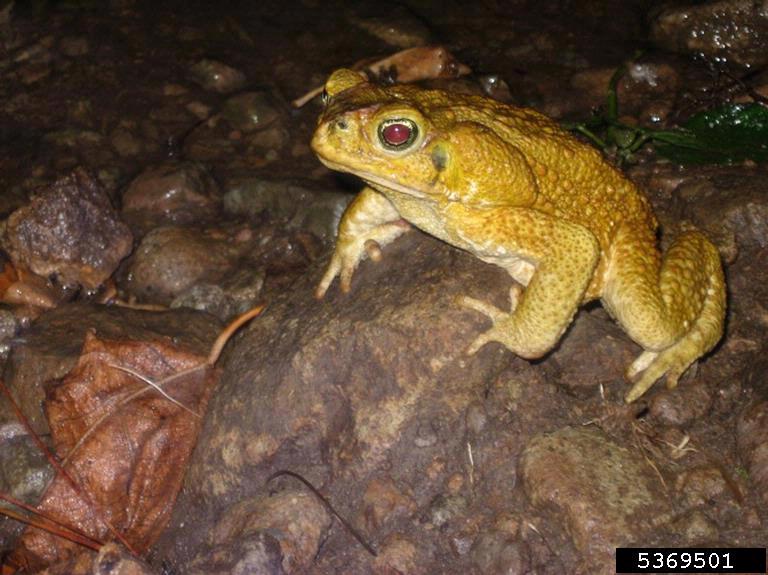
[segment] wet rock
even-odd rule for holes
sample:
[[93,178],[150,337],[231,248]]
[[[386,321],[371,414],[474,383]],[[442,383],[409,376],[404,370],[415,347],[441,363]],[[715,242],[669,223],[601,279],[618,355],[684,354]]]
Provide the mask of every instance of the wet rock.
[[78,169],[33,196],[29,205],[16,210],[8,219],[3,238],[3,244],[15,265],[25,267],[42,276],[54,275],[62,285],[81,285],[93,289],[104,282],[131,251],[133,238],[127,226],[119,220],[101,186],[84,169]]
[[762,401],[754,404],[743,413],[739,419],[737,433],[738,446],[742,459],[745,463],[749,474],[750,482],[763,502],[768,506],[768,401]]
[[768,54],[764,48],[768,39],[768,11],[763,2],[755,2],[751,0],[709,0],[711,1],[686,6],[670,8],[658,15],[652,24],[651,37],[656,44],[668,50],[697,55],[702,54],[708,58],[723,62],[732,62],[743,66],[759,68],[768,62]]
[[242,132],[248,133],[263,129],[282,120],[282,115],[273,96],[265,92],[247,92],[230,97],[223,105],[221,113],[233,128]]
[[252,308],[258,303],[264,284],[265,274],[263,269],[248,267],[236,270],[217,284],[203,282],[194,284],[175,298],[170,304],[170,308],[187,307],[212,314],[225,321],[230,319]]
[[193,80],[207,90],[225,94],[239,90],[245,85],[246,79],[245,75],[240,71],[219,61],[210,59],[203,59],[194,64],[190,70]]
[[[243,569],[250,564],[267,566],[267,571],[240,571],[271,574],[286,573],[302,573],[310,564],[331,525],[331,518],[322,503],[312,494],[293,491],[284,491],[271,496],[264,496],[240,501],[225,511],[209,536],[214,550],[213,556],[209,550],[199,554],[191,563],[189,572],[198,574],[209,573],[227,573],[236,572],[235,565]],[[221,571],[221,563],[233,565],[233,571]],[[242,551],[251,547],[251,552],[243,556]]]
[[663,424],[678,427],[684,427],[701,418],[710,410],[713,404],[713,394],[711,389],[700,380],[694,379],[683,381],[679,386],[671,390],[664,390],[651,397],[649,408],[649,415]]
[[479,77],[478,80],[481,86],[483,93],[487,96],[502,102],[511,103],[513,99],[509,86],[505,80],[500,76],[496,74],[490,74]]
[[[129,339],[141,341],[157,338],[173,338],[192,352],[205,355],[221,326],[213,316],[190,310],[177,310],[165,312],[152,312],[83,304],[66,304],[54,309],[40,317],[14,346],[5,370],[5,379],[34,428],[40,434],[47,434],[47,424],[41,410],[46,382],[64,377],[75,365],[88,330],[95,330],[98,336],[113,340]],[[0,407],[0,421],[16,421],[7,406],[7,402],[1,402]]]
[[127,278],[123,286],[129,293],[143,301],[163,304],[167,304],[197,283],[202,282],[216,282],[224,277],[231,269],[238,257],[249,248],[247,242],[239,242],[227,232],[172,226],[164,226],[153,230],[144,237],[128,265]]
[[163,224],[175,224],[198,223],[211,219],[219,213],[221,202],[218,187],[214,179],[203,166],[195,162],[167,162],[147,168],[130,183],[123,196],[122,203],[122,215],[129,224],[141,230],[148,230]]
[[478,568],[480,573],[502,573],[506,575],[521,575],[529,572],[530,566],[529,550],[524,542],[514,540],[506,534],[495,531],[491,531],[480,535],[472,546],[471,555],[473,562]]
[[639,540],[653,530],[664,516],[671,511],[658,479],[642,457],[615,443],[605,434],[595,429],[583,428],[563,428],[551,434],[540,435],[528,444],[522,458],[522,476],[526,493],[535,506],[554,505],[553,522],[565,521],[574,544],[584,559],[584,569],[596,573],[612,573],[614,548]]
[[323,240],[329,242],[335,237],[340,218],[353,196],[349,194],[318,189],[316,184],[297,180],[270,180],[246,177],[228,182],[223,204],[225,212],[233,215],[253,217],[265,213],[272,217],[287,221],[287,229],[300,229],[312,233]]
[[13,312],[7,309],[0,309],[0,359],[5,360],[9,355],[13,341],[19,327],[19,323]]

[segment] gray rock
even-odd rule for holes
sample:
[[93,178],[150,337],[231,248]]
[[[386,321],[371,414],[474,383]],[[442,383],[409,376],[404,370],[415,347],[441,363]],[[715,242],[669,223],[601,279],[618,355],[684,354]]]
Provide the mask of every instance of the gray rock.
[[264,283],[264,271],[250,266],[236,270],[225,278],[220,284],[213,284],[206,282],[194,284],[175,298],[171,303],[170,308],[187,307],[206,312],[226,321],[254,307],[258,302]]
[[[9,421],[0,425],[0,492],[31,505],[35,505],[53,476],[53,472],[45,457],[21,425],[17,422]],[[24,525],[0,516],[0,549],[7,550],[12,547],[12,541],[20,535]],[[6,502],[0,502],[0,506],[5,506]]]
[[339,221],[345,209],[354,196],[350,194],[319,189],[314,183],[297,180],[271,180],[260,178],[245,177],[231,180],[228,184],[223,199],[225,213],[252,217],[265,213],[272,217],[287,221],[288,229],[309,231],[326,242],[332,241],[335,237]]

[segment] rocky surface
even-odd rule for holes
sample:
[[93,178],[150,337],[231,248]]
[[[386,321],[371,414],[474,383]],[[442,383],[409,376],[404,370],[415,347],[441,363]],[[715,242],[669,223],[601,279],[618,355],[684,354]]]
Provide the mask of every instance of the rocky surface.
[[[0,1],[0,201],[7,255],[20,269],[0,273],[3,372],[36,431],[47,432],[46,414],[40,408],[48,388],[71,372],[88,328],[111,340],[172,341],[203,355],[223,322],[262,302],[267,311],[231,339],[217,367],[222,371],[170,527],[144,563],[111,546],[50,567],[48,573],[374,573],[378,574],[611,573],[613,546],[761,546],[768,540],[766,469],[766,328],[768,321],[766,166],[751,164],[684,168],[662,161],[646,146],[633,155],[627,172],[646,190],[663,225],[662,245],[691,222],[714,239],[728,267],[729,309],[726,338],[671,391],[658,383],[640,403],[625,406],[623,371],[639,350],[598,304],[583,308],[555,351],[531,363],[491,344],[470,358],[465,349],[488,322],[456,304],[456,297],[466,294],[504,307],[511,281],[505,273],[414,230],[384,249],[381,263],[363,262],[347,295],[334,286],[322,302],[313,298],[341,214],[361,182],[327,171],[307,146],[320,109],[319,97],[294,110],[289,102],[321,83],[334,68],[378,60],[400,48],[441,43],[474,73],[459,79],[430,79],[425,85],[495,97],[569,120],[586,120],[605,103],[606,87],[618,66],[627,64],[618,88],[620,120],[628,126],[671,128],[698,111],[730,101],[763,102],[768,98],[763,4],[733,0],[677,4],[639,1],[429,3],[325,2],[247,2],[217,3],[132,0],[24,3]],[[4,401],[0,406],[0,490],[33,501],[50,472]],[[0,557],[12,549],[18,527],[3,519]],[[648,22],[656,48],[634,58],[637,48],[648,45]],[[58,218],[81,223],[59,233]],[[348,522],[349,529],[322,503],[321,496]],[[378,75],[390,81],[399,71],[385,68]],[[164,308],[149,313],[124,306]],[[137,235],[133,244],[121,217]],[[35,224],[31,237],[20,223]]]

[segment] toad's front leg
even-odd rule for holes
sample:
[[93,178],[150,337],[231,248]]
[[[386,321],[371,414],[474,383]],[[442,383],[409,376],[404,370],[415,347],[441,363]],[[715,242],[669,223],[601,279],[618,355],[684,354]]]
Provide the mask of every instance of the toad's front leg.
[[472,298],[463,298],[462,304],[488,315],[493,322],[493,327],[476,338],[469,348],[469,353],[473,353],[488,342],[497,341],[518,355],[527,358],[539,358],[554,347],[572,320],[594,274],[600,255],[599,244],[593,234],[582,226],[561,220],[528,208],[497,208],[461,213],[466,208],[455,208],[454,213],[455,231],[461,240],[461,244],[479,257],[492,259],[505,268],[505,258],[511,269],[522,259],[536,267],[525,290],[513,289],[510,298],[510,311],[501,310]]
[[334,251],[327,269],[316,290],[316,295],[318,299],[323,297],[336,276],[340,276],[340,286],[343,293],[350,290],[352,276],[359,263],[368,257],[377,262],[380,257],[380,248],[394,240],[410,228],[409,224],[403,220],[398,212],[388,199],[371,188],[365,187],[348,206],[341,219]]

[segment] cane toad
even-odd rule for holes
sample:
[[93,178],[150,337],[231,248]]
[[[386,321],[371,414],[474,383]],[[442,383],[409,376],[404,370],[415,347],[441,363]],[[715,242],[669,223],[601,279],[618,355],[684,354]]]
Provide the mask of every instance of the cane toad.
[[367,185],[344,212],[332,260],[316,291],[321,298],[338,275],[342,291],[348,291],[354,270],[364,258],[380,259],[380,248],[401,235],[411,224],[442,240],[506,270],[519,285],[511,290],[509,311],[466,296],[461,303],[490,317],[494,325],[476,338],[467,351],[472,354],[487,343],[495,340],[523,358],[538,358],[553,348],[572,320],[580,304],[597,298],[643,351],[629,367],[626,374],[634,383],[625,400],[634,401],[664,375],[670,388],[693,362],[712,349],[722,336],[725,310],[725,280],[716,247],[697,230],[685,230],[662,256],[656,244],[657,223],[646,196],[590,146],[581,143],[552,120],[532,110],[513,107],[486,98],[402,85],[383,87],[372,84],[351,70],[338,70],[326,81],[325,107],[312,140],[312,148],[327,167],[359,176]]

